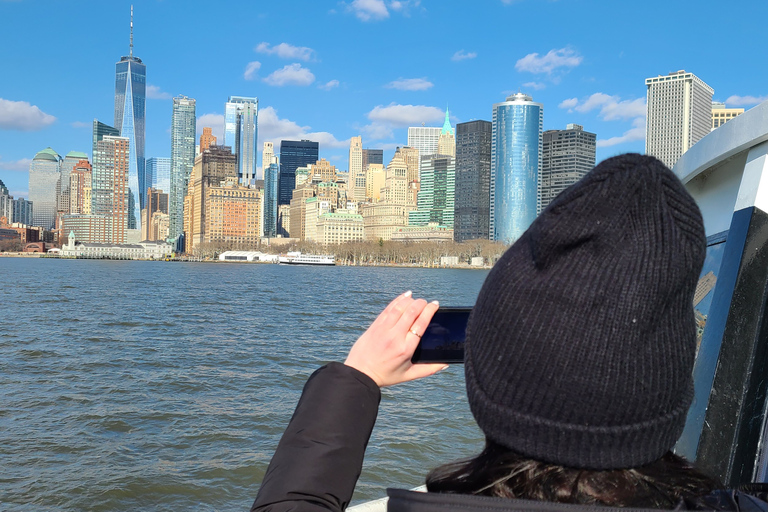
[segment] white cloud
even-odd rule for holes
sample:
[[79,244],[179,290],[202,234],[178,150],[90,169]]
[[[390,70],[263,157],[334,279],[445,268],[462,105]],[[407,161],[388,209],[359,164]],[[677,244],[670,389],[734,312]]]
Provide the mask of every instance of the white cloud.
[[218,138],[216,144],[220,145],[224,144],[224,114],[208,113],[197,117],[196,124],[196,132],[201,135],[204,127],[210,127],[214,136]]
[[460,61],[469,59],[473,59],[477,57],[477,52],[465,52],[463,49],[456,52],[451,58],[451,60],[456,61]]
[[310,126],[301,126],[295,122],[288,119],[281,119],[274,108],[270,106],[260,110],[258,123],[259,125],[259,143],[261,144],[265,141],[273,141],[277,147],[281,140],[300,140],[305,139],[318,142],[322,148],[334,147],[341,148],[349,146],[349,140],[338,140],[335,136],[328,132],[311,132]]
[[578,105],[578,99],[576,98],[568,98],[570,99],[563,100],[558,106],[559,108],[564,109],[568,109],[570,113],[571,110]]
[[393,103],[387,106],[377,106],[366,115],[372,123],[362,128],[368,137],[375,140],[394,137],[393,129],[411,126],[418,126],[422,123],[428,124],[439,123],[444,119],[444,111],[436,107],[421,105],[403,105]]
[[608,147],[628,142],[640,140],[644,140],[646,135],[646,121],[645,117],[639,117],[634,119],[632,123],[633,127],[627,131],[621,136],[608,138],[596,141],[597,147]]
[[756,96],[744,96],[732,95],[724,102],[728,105],[734,107],[753,106],[768,100],[768,95],[764,96],[754,97]]
[[355,15],[359,19],[366,22],[368,21],[385,19],[389,17],[389,12],[383,0],[354,0],[348,7]]
[[557,49],[550,50],[546,55],[540,57],[538,53],[532,53],[527,55],[516,62],[515,67],[516,71],[524,71],[536,74],[545,74],[549,75],[558,68],[572,68],[578,66],[584,58],[568,47],[555,50]]
[[318,85],[319,88],[325,90],[330,90],[339,86],[340,82],[339,81],[334,79],[324,84]]
[[32,159],[28,159],[26,158],[14,161],[4,161],[0,155],[0,170],[8,171],[21,172],[28,172]]
[[254,80],[256,77],[256,75],[262,64],[258,61],[253,61],[248,63],[245,69],[244,76],[244,80]]
[[535,90],[541,90],[545,88],[547,86],[543,83],[539,82],[528,82],[523,84],[523,88],[524,87]]
[[434,86],[434,84],[425,78],[412,78],[408,79],[401,78],[385,85],[386,88],[392,88],[400,90],[415,91],[426,90]]
[[77,121],[70,123],[70,125],[75,128],[87,128],[92,127],[92,123],[83,122],[79,121]]
[[56,117],[45,113],[36,106],[24,101],[13,101],[0,98],[0,129],[10,130],[31,131],[35,131],[40,130],[50,125],[56,121]]
[[287,65],[280,69],[275,71],[265,78],[264,82],[270,85],[277,86],[294,85],[303,86],[307,86],[311,84],[315,81],[315,77],[308,68],[303,68],[298,62],[293,64]]
[[165,100],[173,98],[169,93],[162,91],[159,86],[152,85],[148,84],[146,87],[146,97],[149,99],[156,99]]
[[594,93],[583,103],[570,107],[579,112],[584,113],[597,109],[600,109],[599,115],[604,121],[633,119],[639,117],[645,117],[646,113],[646,103],[644,98],[638,98],[634,100],[623,100],[618,96],[613,96],[602,93]]
[[275,55],[280,58],[284,59],[308,61],[312,59],[315,53],[314,49],[307,47],[298,47],[287,43],[283,43],[273,46],[266,42],[263,42],[255,47],[254,51],[270,55]]

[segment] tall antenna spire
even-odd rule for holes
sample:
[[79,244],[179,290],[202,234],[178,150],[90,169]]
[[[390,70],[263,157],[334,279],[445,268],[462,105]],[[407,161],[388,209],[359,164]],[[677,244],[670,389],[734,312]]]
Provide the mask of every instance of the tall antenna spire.
[[133,46],[133,5],[131,5],[130,27],[130,52],[129,54],[132,58]]

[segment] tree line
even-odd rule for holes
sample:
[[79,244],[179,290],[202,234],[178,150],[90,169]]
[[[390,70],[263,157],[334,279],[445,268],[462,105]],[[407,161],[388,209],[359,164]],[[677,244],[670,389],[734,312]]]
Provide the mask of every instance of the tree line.
[[483,257],[483,265],[493,265],[507,248],[506,244],[484,239],[479,239],[461,242],[450,241],[430,242],[364,241],[349,242],[336,245],[324,245],[311,241],[297,241],[285,244],[248,244],[225,242],[198,243],[191,252],[192,257],[206,259],[217,259],[218,255],[226,251],[259,251],[269,254],[283,254],[290,251],[299,251],[303,253],[335,256],[338,265],[387,265],[440,266],[441,256],[457,257],[460,265],[468,265],[473,257]]

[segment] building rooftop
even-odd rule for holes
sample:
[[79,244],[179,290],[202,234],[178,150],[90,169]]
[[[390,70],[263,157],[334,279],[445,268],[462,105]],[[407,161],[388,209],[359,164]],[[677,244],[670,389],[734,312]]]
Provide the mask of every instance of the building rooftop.
[[82,152],[74,151],[70,151],[66,156],[67,158],[88,159],[88,155]]
[[40,160],[55,161],[55,162],[59,161],[60,157],[53,149],[49,147],[39,152],[35,155],[34,160]]

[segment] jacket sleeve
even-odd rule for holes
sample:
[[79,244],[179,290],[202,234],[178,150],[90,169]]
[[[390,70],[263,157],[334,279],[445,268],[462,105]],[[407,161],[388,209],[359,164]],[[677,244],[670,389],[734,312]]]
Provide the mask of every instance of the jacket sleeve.
[[365,450],[376,419],[381,395],[379,388],[367,375],[340,363],[331,363],[315,371],[306,383],[297,407],[270,463],[251,511],[312,511],[343,511],[349,503],[362,467]]

